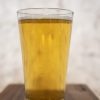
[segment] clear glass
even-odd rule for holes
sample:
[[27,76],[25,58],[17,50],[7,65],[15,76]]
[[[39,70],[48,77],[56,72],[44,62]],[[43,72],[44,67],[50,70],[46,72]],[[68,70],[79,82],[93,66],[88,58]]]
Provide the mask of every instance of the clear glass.
[[72,22],[73,12],[69,10],[56,8],[30,8],[26,9],[23,9],[18,11],[18,18],[20,33],[21,43],[22,51],[22,55],[24,68],[25,88],[25,92],[27,100],[63,100],[64,98],[64,94],[65,90],[67,66],[69,49],[72,24]]

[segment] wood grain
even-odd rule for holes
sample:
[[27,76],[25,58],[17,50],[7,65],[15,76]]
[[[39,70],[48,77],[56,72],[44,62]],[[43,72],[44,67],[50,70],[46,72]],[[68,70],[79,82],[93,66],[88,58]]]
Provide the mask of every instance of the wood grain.
[[[99,100],[89,88],[85,85],[69,85],[66,87],[65,100]],[[15,84],[13,85],[9,85],[0,95],[0,100],[24,100],[24,85]]]

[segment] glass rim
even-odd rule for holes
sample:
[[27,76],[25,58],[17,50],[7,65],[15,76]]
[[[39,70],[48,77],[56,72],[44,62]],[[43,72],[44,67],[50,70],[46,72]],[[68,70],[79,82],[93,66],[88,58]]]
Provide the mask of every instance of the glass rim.
[[[30,12],[26,12],[24,11],[33,10],[54,10],[65,11],[65,13],[63,14],[58,14],[60,13],[56,14],[58,13],[54,14],[47,14],[48,15],[64,15],[71,14],[73,17],[74,12],[72,10],[61,8],[23,8],[25,9],[21,9],[17,10],[17,14],[21,14],[34,15],[42,15],[40,14],[33,13],[31,14]],[[46,14],[43,13],[45,16]]]

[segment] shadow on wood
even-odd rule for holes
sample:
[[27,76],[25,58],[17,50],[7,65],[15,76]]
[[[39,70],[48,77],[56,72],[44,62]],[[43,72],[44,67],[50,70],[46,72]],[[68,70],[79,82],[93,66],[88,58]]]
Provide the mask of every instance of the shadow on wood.
[[[65,100],[99,100],[94,94],[86,85],[82,85],[78,84],[77,85],[71,84],[72,85],[67,85],[66,90],[65,96]],[[0,100],[24,100],[24,85],[20,84],[15,84],[13,85],[9,85],[0,95]]]

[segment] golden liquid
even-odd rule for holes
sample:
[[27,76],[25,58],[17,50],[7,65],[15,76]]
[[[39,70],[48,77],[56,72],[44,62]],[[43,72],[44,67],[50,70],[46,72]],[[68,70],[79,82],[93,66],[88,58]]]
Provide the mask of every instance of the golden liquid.
[[65,81],[66,77],[67,63],[68,59],[68,55],[70,40],[71,24],[72,24],[71,20],[61,19],[22,19],[18,21],[20,22],[19,23],[21,34],[21,39],[23,58],[24,67],[25,79],[25,86],[26,98],[28,98],[28,100],[60,100],[64,98]]

